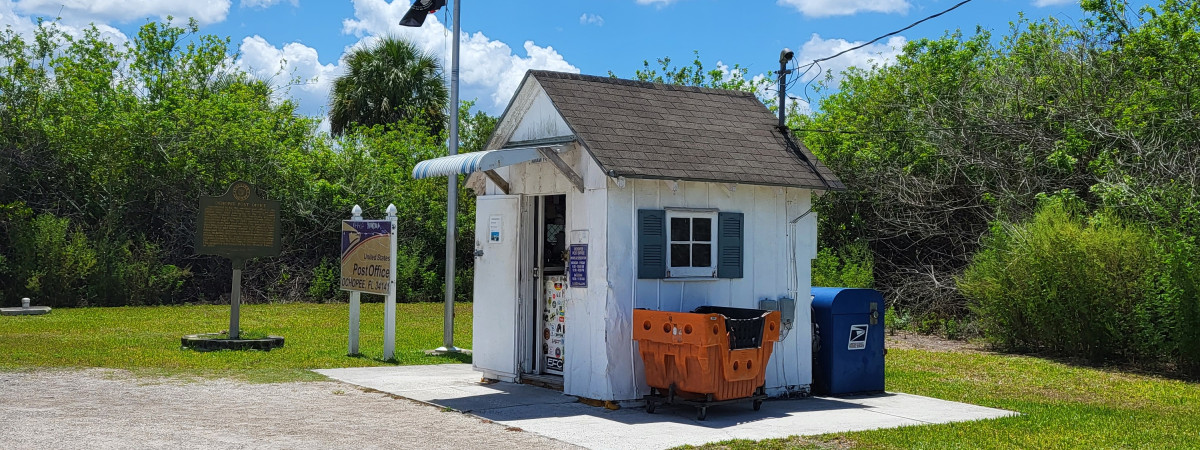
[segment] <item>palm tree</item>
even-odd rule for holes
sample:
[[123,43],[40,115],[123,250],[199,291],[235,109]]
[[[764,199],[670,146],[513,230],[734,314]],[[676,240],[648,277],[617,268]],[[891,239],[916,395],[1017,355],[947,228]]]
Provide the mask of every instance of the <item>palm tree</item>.
[[447,122],[447,90],[443,80],[441,65],[436,58],[422,51],[409,41],[394,37],[384,37],[373,45],[355,50],[345,57],[347,72],[334,80],[331,96],[330,122],[333,135],[341,135],[353,126],[369,126],[407,120],[423,121],[432,136],[441,133]]

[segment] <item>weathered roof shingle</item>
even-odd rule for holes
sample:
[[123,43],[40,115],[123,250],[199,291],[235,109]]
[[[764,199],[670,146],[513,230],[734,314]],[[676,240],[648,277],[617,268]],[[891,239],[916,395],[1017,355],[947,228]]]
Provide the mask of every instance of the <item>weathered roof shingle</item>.
[[536,79],[566,122],[604,170],[612,176],[801,187],[832,190],[845,189],[840,180],[797,140],[791,145],[777,127],[777,118],[751,93],[546,71],[531,71],[526,75]]

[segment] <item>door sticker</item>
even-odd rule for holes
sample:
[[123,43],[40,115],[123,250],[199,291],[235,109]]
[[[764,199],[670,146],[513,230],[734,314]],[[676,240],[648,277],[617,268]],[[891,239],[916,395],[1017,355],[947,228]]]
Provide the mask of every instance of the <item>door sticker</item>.
[[851,325],[848,346],[848,350],[863,350],[866,346],[868,331],[868,324],[860,324],[858,325]]
[[544,360],[544,368],[546,373],[562,375],[565,364],[565,314],[566,300],[565,296],[567,292],[566,275],[546,276],[545,293],[546,303],[544,307],[543,320],[543,340],[542,345]]

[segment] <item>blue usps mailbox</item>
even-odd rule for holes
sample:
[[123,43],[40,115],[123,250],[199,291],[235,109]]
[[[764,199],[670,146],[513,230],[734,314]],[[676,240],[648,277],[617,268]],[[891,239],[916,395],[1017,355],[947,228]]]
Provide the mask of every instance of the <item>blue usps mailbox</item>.
[[883,322],[884,304],[882,294],[871,289],[812,287],[814,332],[819,334],[818,342],[819,348],[814,350],[813,390],[816,395],[839,395],[882,392],[884,388],[884,345]]

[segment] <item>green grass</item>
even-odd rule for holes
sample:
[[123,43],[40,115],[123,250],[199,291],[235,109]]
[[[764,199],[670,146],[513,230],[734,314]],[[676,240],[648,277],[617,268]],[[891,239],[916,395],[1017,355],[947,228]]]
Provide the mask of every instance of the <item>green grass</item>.
[[711,444],[700,448],[1049,448],[1200,448],[1200,384],[1110,370],[1075,366],[1038,358],[1010,355],[891,349],[887,356],[887,386],[889,390],[1016,411],[1022,416],[964,423],[929,425],[801,438],[775,439],[756,442],[740,440]]
[[[233,351],[199,352],[181,348],[180,337],[191,334],[219,332],[228,329],[230,306],[192,306],[55,309],[49,314],[38,316],[0,316],[0,370],[103,367],[129,370],[146,375],[224,377],[256,382],[306,381],[324,379],[309,369],[324,368],[469,362],[469,356],[426,356],[422,350],[442,346],[443,303],[398,304],[395,361],[382,361],[383,323],[383,303],[362,304],[360,334],[360,356],[348,356],[348,304],[284,304],[242,305],[240,319],[243,332],[276,335],[286,338],[284,347],[270,351]],[[457,304],[454,341],[457,345],[469,347],[471,340],[471,304]]]
[[[997,354],[890,349],[887,358],[888,390],[1017,411],[1021,416],[983,421],[758,441],[729,441],[701,447],[711,448],[1200,448],[1200,384],[1118,371],[1076,366],[1039,358]],[[382,361],[382,303],[363,304],[361,335],[362,356],[347,356],[348,307],[344,304],[282,304],[242,306],[242,330],[285,336],[286,346],[269,352],[249,351],[196,352],[179,348],[181,335],[223,331],[228,325],[229,306],[197,306],[57,309],[45,316],[0,316],[0,370],[17,371],[33,369],[102,367],[130,370],[138,374],[183,377],[220,377],[257,382],[307,381],[323,379],[308,369],[322,368],[467,362],[467,357],[426,357],[422,350],[442,345],[442,303],[399,304],[396,361]],[[471,304],[459,304],[457,311],[455,343],[470,345]]]

